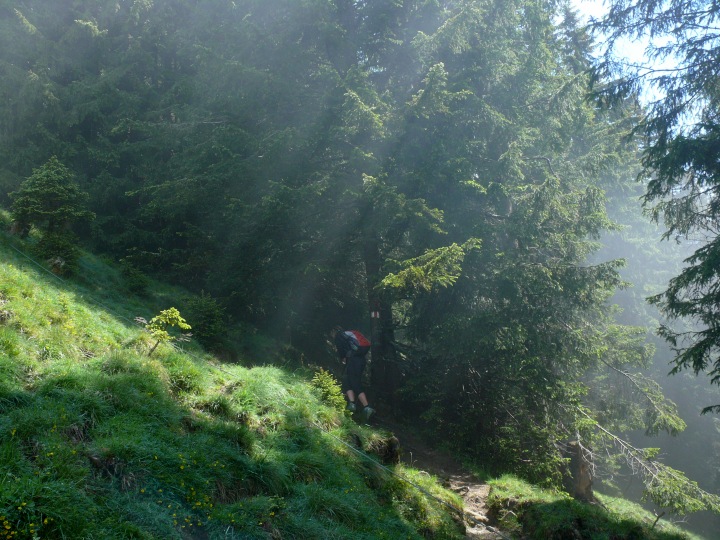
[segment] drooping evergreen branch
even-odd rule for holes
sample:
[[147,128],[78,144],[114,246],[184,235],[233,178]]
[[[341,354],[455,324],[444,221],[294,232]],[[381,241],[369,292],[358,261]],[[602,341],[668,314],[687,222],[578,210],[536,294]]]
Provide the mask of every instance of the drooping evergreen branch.
[[[603,359],[599,357],[599,361],[613,371],[626,378],[641,396],[645,398],[657,415],[651,425],[646,427],[646,434],[656,434],[661,429],[666,430],[670,435],[675,435],[684,430],[686,426],[685,422],[678,416],[675,404],[667,399],[663,396],[657,383],[639,374],[634,375],[627,371],[620,369]],[[643,387],[635,377],[640,376],[649,386]]]
[[579,407],[575,407],[576,411],[586,418],[601,434],[604,439],[611,441],[625,459],[632,472],[642,478],[644,486],[644,498],[652,500],[655,504],[672,512],[681,515],[702,510],[708,510],[720,514],[720,497],[701,489],[696,482],[690,480],[681,472],[676,470],[653,459],[660,450],[651,448],[639,449],[602,426],[592,417]]

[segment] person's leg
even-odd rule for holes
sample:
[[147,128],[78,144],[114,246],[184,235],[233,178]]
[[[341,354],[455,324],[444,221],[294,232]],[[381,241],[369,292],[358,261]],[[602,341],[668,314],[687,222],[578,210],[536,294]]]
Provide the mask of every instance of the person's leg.
[[[363,401],[364,397],[361,386],[361,378],[363,365],[362,358],[352,356],[347,359],[346,370],[347,375],[346,392],[349,402],[354,404],[356,396],[360,399],[361,403],[364,405]],[[352,410],[354,410],[352,407],[348,407]]]
[[366,359],[364,356],[358,358],[358,362],[359,372],[357,378],[357,387],[353,387],[357,390],[358,399],[363,407],[362,413],[367,421],[375,411],[372,407],[369,406],[368,399],[361,386],[362,375],[366,364]]
[[342,393],[346,396],[347,400],[347,409],[352,412],[355,412],[356,408],[355,401],[355,394],[353,390],[353,386],[351,373],[350,358],[346,358],[346,363],[345,376],[343,380],[343,384]]

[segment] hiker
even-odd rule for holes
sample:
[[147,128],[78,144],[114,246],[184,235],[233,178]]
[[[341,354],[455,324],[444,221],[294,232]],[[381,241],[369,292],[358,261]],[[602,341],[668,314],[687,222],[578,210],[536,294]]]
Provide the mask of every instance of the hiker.
[[333,329],[333,338],[338,357],[342,359],[346,365],[346,372],[343,384],[343,390],[348,400],[347,409],[352,412],[357,411],[356,396],[363,408],[361,412],[367,422],[375,411],[369,406],[367,398],[362,388],[361,380],[366,363],[366,355],[370,348],[370,343],[359,331],[353,330],[344,331],[339,325]]

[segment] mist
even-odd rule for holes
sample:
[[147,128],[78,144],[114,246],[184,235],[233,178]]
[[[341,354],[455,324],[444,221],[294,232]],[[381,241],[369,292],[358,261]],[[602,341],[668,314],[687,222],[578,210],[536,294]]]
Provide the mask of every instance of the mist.
[[[0,4],[0,198],[8,225],[19,221],[12,194],[53,156],[65,165],[84,193],[94,221],[66,227],[64,241],[115,261],[127,276],[149,276],[210,298],[224,309],[227,339],[209,344],[230,362],[245,362],[243,335],[262,335],[277,348],[273,358],[288,368],[338,368],[327,348],[327,334],[334,325],[359,328],[373,338],[370,384],[374,403],[409,419],[492,473],[513,473],[540,485],[559,486],[562,474],[557,443],[587,432],[577,414],[581,405],[638,447],[662,447],[662,462],[682,471],[711,494],[720,489],[714,463],[720,458],[720,432],[712,415],[699,416],[700,408],[720,402],[707,377],[686,372],[669,376],[674,354],[655,331],[664,320],[646,298],[661,293],[680,271],[693,246],[660,240],[664,230],[651,222],[640,201],[648,186],[636,182],[646,141],[630,132],[646,111],[635,95],[611,104],[591,95],[594,42],[576,14],[562,5],[521,1],[420,1],[172,0],[82,1],[8,0]],[[644,414],[648,396],[608,382],[607,371],[639,371],[659,384],[688,427],[680,435],[645,437],[643,431],[672,430],[674,408],[663,419]],[[600,483],[639,498],[640,480],[600,478]],[[718,529],[717,517],[697,516],[689,523],[707,534]],[[593,444],[606,444],[597,434],[586,434]],[[40,225],[34,225],[29,242],[42,234]]]

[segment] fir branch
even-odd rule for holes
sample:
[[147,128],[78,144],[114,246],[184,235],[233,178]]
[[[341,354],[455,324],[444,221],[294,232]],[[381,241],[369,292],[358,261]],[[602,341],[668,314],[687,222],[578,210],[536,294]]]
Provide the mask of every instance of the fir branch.
[[705,510],[720,514],[720,496],[706,492],[682,473],[653,459],[657,453],[657,449],[639,449],[622,439],[605,428],[578,406],[574,409],[587,419],[597,428],[604,438],[609,439],[624,457],[632,472],[640,476],[644,484],[644,499],[649,499],[659,506],[679,515]]

